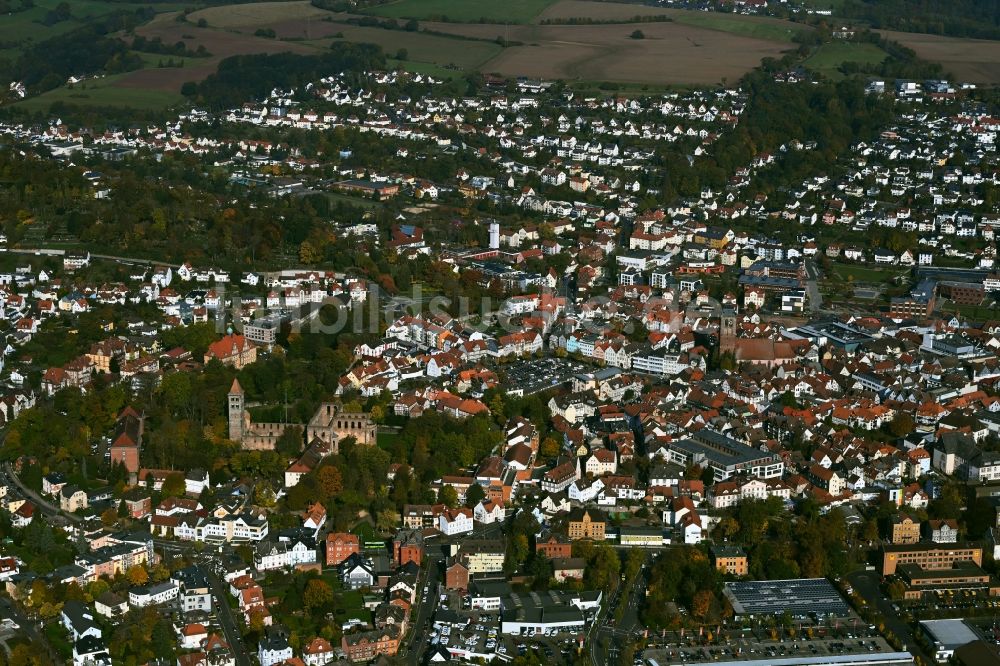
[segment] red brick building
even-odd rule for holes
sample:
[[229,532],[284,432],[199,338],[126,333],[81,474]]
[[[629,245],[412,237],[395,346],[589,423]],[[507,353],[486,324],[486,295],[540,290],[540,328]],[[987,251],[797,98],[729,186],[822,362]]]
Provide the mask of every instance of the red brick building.
[[394,656],[398,650],[401,632],[399,626],[389,624],[386,628],[344,635],[342,639],[342,649],[348,660],[355,662],[365,662],[370,661],[381,655]]
[[130,475],[135,475],[140,468],[139,461],[144,423],[144,419],[130,406],[124,409],[119,415],[116,423],[114,436],[110,446],[110,459],[113,464],[122,464]]
[[463,591],[468,589],[469,579],[469,570],[466,564],[457,559],[448,564],[445,573],[445,585],[446,589]]
[[404,530],[398,531],[393,541],[393,556],[397,567],[402,566],[409,562],[413,562],[420,566],[423,559],[424,551],[423,534],[418,530]]
[[567,541],[563,541],[552,535],[546,539],[537,541],[536,544],[536,552],[543,554],[547,559],[566,558],[572,557],[572,545]]
[[327,535],[326,546],[326,562],[328,566],[336,566],[340,564],[354,553],[360,553],[360,542],[357,535],[346,533],[331,533]]

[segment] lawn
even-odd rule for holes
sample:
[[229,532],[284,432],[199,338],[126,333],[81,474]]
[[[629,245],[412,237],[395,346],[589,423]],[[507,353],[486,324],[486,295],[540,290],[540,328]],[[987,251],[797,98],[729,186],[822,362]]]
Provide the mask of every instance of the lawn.
[[988,304],[976,305],[963,304],[959,305],[950,300],[942,299],[936,306],[937,311],[946,314],[958,314],[965,317],[976,320],[989,319],[995,319],[1000,312],[1000,308]]
[[880,63],[888,56],[883,50],[873,44],[850,42],[831,42],[823,45],[805,61],[806,67],[826,75],[839,75],[838,67],[847,62],[855,62],[863,65]]
[[718,12],[709,12],[677,10],[669,12],[672,19],[679,23],[708,29],[721,31],[764,40],[783,42],[790,42],[797,33],[809,30],[809,28],[785,21],[760,17],[754,17]]
[[381,16],[397,18],[412,18],[424,20],[438,20],[444,17],[452,21],[473,23],[481,20],[500,23],[528,23],[532,20],[551,4],[554,0],[507,0],[503,3],[490,0],[467,0],[460,2],[453,0],[397,0],[399,1],[373,8],[370,13]]
[[360,538],[362,545],[367,542],[381,541],[373,526],[368,522],[362,521],[349,531]]
[[900,275],[904,275],[908,273],[908,269],[897,267],[889,267],[883,268],[852,264],[835,264],[832,270],[842,281],[852,277],[855,282],[868,283],[887,283],[894,278]]
[[365,208],[374,208],[381,205],[379,202],[361,197],[357,197],[335,192],[323,192],[331,202],[338,202],[349,205]]
[[392,452],[394,448],[395,443],[399,436],[397,433],[379,432],[377,435],[377,446],[385,451]]
[[161,110],[184,102],[184,97],[178,93],[130,87],[121,87],[116,84],[123,75],[116,75],[87,81],[71,86],[64,86],[18,102],[15,107],[36,112],[47,112],[53,103],[60,102],[85,106],[134,108],[140,110]]

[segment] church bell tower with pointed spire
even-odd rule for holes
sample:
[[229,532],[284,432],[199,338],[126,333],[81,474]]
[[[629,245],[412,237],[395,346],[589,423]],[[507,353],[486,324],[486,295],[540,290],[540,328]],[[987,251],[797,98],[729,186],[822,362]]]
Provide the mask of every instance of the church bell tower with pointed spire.
[[229,439],[240,443],[243,439],[244,429],[245,394],[237,379],[235,378],[228,395],[228,413]]

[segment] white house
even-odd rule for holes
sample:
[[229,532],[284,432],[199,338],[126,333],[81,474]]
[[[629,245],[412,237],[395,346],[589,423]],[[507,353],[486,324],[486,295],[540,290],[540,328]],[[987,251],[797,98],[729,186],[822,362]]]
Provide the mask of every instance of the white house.
[[503,505],[488,499],[485,499],[475,506],[474,513],[474,520],[483,524],[490,524],[496,522],[502,522],[505,518],[505,510]]
[[173,600],[177,598],[179,591],[178,585],[172,581],[167,581],[163,583],[133,588],[129,592],[129,602],[130,606],[137,608],[163,604]]
[[457,509],[447,509],[439,515],[438,524],[438,529],[444,534],[449,536],[473,531],[474,523],[474,516],[471,510],[464,508]]

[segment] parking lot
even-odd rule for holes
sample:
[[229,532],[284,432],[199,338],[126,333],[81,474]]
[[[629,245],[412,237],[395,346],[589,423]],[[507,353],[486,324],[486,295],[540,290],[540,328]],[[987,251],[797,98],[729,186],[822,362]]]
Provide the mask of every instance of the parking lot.
[[888,652],[894,651],[882,637],[867,635],[861,636],[851,633],[842,638],[819,638],[809,639],[805,637],[772,641],[768,640],[759,640],[751,636],[726,641],[721,644],[698,645],[696,640],[682,644],[675,643],[659,644],[644,651],[643,658],[656,660],[660,664],[716,662],[755,659],[765,660],[786,657],[834,657],[840,655]]
[[523,635],[505,635],[500,633],[500,617],[498,612],[451,610],[447,607],[456,608],[452,602],[442,600],[442,606],[436,616],[428,638],[431,645],[440,645],[452,652],[461,652],[463,657],[468,660],[496,655],[510,659],[533,652],[545,663],[567,663],[579,647],[582,634],[576,631],[563,631],[551,630],[543,632],[526,631]]
[[576,374],[593,370],[573,359],[549,357],[539,359],[517,360],[503,366],[503,372],[506,376],[506,380],[503,385],[505,391],[509,393],[517,392],[525,396],[555,388],[567,382]]

